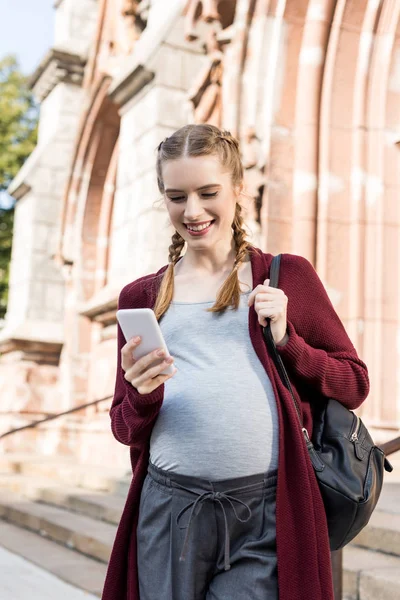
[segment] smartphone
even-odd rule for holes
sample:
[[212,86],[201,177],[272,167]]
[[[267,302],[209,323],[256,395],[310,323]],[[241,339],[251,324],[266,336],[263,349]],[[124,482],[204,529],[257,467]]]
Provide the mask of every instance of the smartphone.
[[[156,364],[160,364],[170,355],[160,327],[153,310],[149,308],[142,308],[138,309],[117,309],[116,316],[125,338],[128,342],[132,337],[141,336],[141,342],[133,351],[133,358],[137,360],[147,354],[161,347],[165,350],[166,356],[160,358]],[[175,369],[174,364],[166,366],[160,374],[172,374]]]

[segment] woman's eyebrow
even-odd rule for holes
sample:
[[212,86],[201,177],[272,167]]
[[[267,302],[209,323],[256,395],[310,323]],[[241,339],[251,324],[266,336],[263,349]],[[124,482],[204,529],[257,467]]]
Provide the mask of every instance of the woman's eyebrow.
[[[197,188],[197,191],[208,188],[213,187],[223,187],[219,184],[208,184]],[[184,190],[182,190],[169,188],[164,191],[168,192],[180,192]]]

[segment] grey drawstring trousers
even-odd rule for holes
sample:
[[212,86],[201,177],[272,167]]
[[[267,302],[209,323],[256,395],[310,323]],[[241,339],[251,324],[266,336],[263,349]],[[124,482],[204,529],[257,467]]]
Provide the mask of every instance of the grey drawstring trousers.
[[137,534],[137,552],[140,600],[278,600],[276,544],[276,497],[277,471],[215,481],[170,472],[159,468],[150,462],[141,493]]

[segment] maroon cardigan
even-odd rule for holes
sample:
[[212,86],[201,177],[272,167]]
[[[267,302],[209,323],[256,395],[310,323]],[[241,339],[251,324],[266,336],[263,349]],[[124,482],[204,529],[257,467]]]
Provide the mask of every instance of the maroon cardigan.
[[[277,401],[280,430],[276,517],[279,600],[334,600],[328,536],[324,508],[318,486],[290,394],[282,383],[275,366],[268,353],[254,305],[249,308],[249,333],[254,349],[272,383]],[[367,367],[360,359],[329,299],[324,287],[312,265],[305,258],[285,253],[282,257],[279,287],[284,290],[288,298],[288,324],[289,342],[278,349],[291,377],[296,396],[302,406],[304,425],[312,434],[312,416],[310,403],[317,403],[322,396],[333,397],[350,409],[358,408],[370,392]],[[136,537],[139,500],[148,465],[150,435],[163,401],[164,383],[151,393],[142,395],[124,379],[120,357],[121,346],[126,342],[118,325],[118,361],[115,392],[110,412],[112,433],[119,442],[129,446],[133,477],[112,550],[103,592],[102,600],[139,600],[137,568]],[[161,277],[153,279],[167,269],[166,264],[158,272],[140,278],[124,287],[119,298],[119,308],[153,307]],[[254,288],[268,277],[272,255],[251,253],[251,264]]]

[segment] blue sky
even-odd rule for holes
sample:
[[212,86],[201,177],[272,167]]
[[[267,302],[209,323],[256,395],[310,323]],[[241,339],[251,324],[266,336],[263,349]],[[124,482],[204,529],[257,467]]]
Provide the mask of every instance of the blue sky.
[[0,0],[0,17],[1,21],[0,38],[0,57],[10,53],[16,54],[19,59],[22,71],[26,74],[32,73],[48,49],[53,45],[54,37],[54,19],[55,13],[54,0]]

